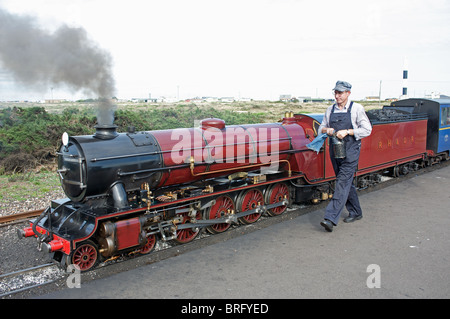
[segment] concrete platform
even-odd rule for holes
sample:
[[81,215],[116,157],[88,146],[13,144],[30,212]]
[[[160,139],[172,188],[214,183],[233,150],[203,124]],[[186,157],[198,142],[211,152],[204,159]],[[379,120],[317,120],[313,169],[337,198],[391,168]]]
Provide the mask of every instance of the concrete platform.
[[114,275],[110,277],[81,284],[81,288],[67,289],[42,296],[40,298],[180,298],[187,299],[210,298],[277,298],[450,298],[450,170],[450,166],[417,176],[392,186],[360,196],[364,218],[351,224],[341,223],[329,234],[319,225],[324,213],[324,209],[298,217],[240,237],[192,251],[149,265]]

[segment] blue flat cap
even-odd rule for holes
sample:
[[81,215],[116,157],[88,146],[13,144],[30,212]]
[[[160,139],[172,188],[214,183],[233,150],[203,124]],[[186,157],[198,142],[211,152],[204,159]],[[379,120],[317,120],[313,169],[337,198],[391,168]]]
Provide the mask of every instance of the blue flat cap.
[[333,90],[341,92],[350,91],[352,87],[353,86],[349,83],[344,81],[337,81],[334,89]]

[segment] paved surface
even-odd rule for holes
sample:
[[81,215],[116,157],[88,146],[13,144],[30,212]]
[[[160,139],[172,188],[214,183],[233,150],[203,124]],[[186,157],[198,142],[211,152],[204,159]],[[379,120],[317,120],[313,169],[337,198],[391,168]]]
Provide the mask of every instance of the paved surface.
[[[350,224],[340,222],[332,233],[325,232],[319,224],[324,214],[324,209],[298,217],[240,237],[206,247],[106,278],[81,284],[81,288],[67,289],[42,296],[43,298],[263,298],[450,298],[450,191],[450,166],[430,173],[420,175],[395,185],[360,196],[364,219]],[[368,281],[370,287],[379,284],[380,288],[368,288]]]

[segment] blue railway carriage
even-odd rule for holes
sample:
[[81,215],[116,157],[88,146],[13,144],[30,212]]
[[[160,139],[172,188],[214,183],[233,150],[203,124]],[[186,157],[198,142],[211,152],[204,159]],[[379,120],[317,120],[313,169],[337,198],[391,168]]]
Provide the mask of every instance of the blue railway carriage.
[[422,99],[413,98],[392,102],[390,106],[384,106],[383,109],[386,110],[393,109],[407,113],[412,114],[426,113],[428,115],[427,136],[427,148],[428,154],[438,160],[444,159],[448,159],[450,147],[450,99]]

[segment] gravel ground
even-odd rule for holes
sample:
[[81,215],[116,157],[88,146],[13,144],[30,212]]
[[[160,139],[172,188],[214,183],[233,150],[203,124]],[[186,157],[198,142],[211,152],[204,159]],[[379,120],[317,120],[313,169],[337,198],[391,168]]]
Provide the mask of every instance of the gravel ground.
[[6,200],[2,200],[0,212],[0,216],[4,216],[33,210],[37,210],[45,208],[49,206],[52,200],[62,198],[66,197],[65,196],[62,190],[54,190],[47,193],[41,198],[31,197],[24,200],[12,200],[14,199]]
[[50,262],[49,254],[45,254],[37,250],[37,243],[35,239],[29,238],[19,240],[17,234],[17,229],[25,227],[29,225],[25,222],[20,224],[10,225],[0,228],[0,274],[2,274],[39,265]]
[[12,175],[4,175],[0,176],[0,216],[8,215],[32,210],[36,210],[45,208],[49,206],[52,200],[66,197],[60,184],[58,174],[54,171],[47,171],[43,172],[31,173]]
[[[0,176],[0,216],[9,215],[32,210],[36,210],[45,208],[49,206],[52,200],[66,197],[54,172],[46,172],[48,173],[37,174],[29,178],[20,178],[12,182],[10,177]],[[45,254],[37,250],[37,245],[36,240],[30,238],[19,240],[17,236],[17,229],[28,226],[28,222],[22,222],[17,224],[8,225],[0,228],[0,274],[35,266],[50,262],[49,254]]]

